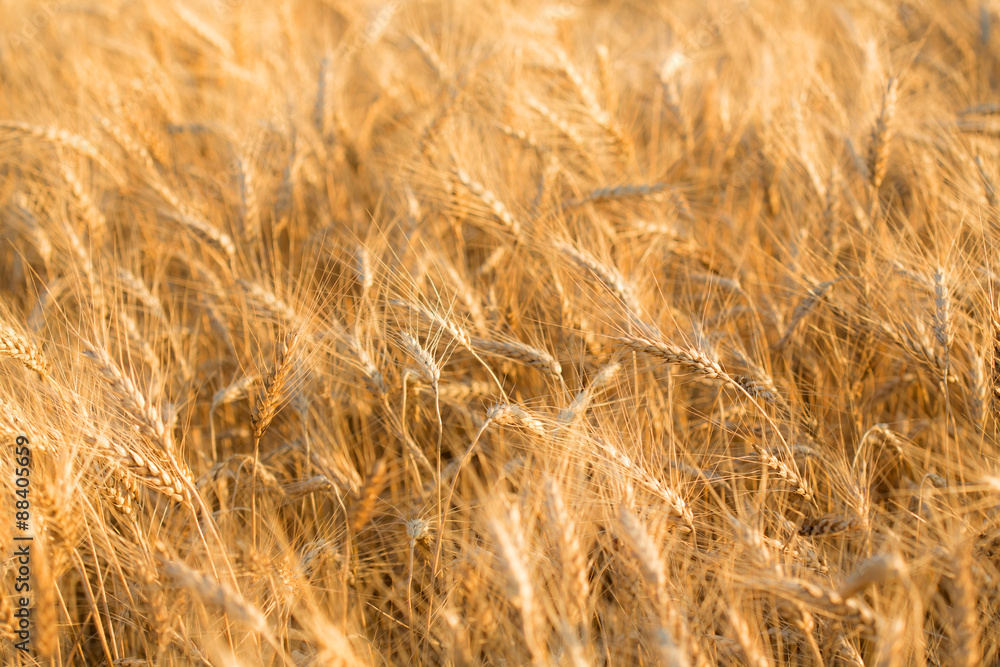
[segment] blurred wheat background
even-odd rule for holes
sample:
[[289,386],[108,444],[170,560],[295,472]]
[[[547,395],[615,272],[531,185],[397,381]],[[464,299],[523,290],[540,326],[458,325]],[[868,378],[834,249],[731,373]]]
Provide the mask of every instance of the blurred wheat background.
[[[938,1],[541,2],[288,0],[0,2],[0,517],[0,662],[6,665],[456,665],[991,665],[1000,660],[1000,310],[1000,141],[1000,3]],[[15,651],[15,438],[22,432],[32,441],[31,653]]]

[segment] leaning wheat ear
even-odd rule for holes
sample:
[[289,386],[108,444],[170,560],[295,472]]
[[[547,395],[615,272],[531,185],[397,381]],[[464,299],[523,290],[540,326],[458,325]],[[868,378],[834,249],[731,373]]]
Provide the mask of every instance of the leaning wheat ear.
[[548,352],[530,346],[520,342],[497,341],[479,338],[473,338],[471,342],[473,347],[480,352],[505,358],[533,367],[557,379],[561,379],[562,369],[561,364]]
[[206,605],[221,610],[232,619],[262,633],[267,630],[267,621],[264,615],[238,592],[226,585],[219,582],[179,561],[170,560],[163,564],[162,571],[179,587],[189,591]]
[[83,441],[94,447],[98,453],[109,461],[109,465],[121,465],[144,485],[168,497],[178,503],[191,507],[190,490],[193,486],[190,471],[174,458],[171,462],[175,470],[171,471],[162,463],[157,463],[148,455],[144,456],[134,449],[113,441],[99,433],[88,433],[83,436]]
[[574,247],[568,243],[556,242],[556,248],[576,264],[587,271],[626,307],[629,313],[638,317],[642,315],[643,309],[636,296],[633,288],[615,267],[603,264],[589,254]]
[[601,368],[586,388],[577,393],[570,405],[559,413],[559,421],[565,423],[572,423],[577,417],[585,412],[596,394],[606,385],[611,382],[622,367],[621,362],[614,360]]
[[389,305],[396,307],[408,309],[417,314],[419,318],[428,324],[436,326],[449,334],[457,342],[464,348],[471,351],[472,347],[471,340],[465,330],[451,322],[450,320],[419,304],[401,300],[393,299],[388,301]]
[[111,388],[121,407],[137,426],[141,432],[160,447],[165,453],[170,453],[173,446],[171,432],[164,423],[159,413],[136,386],[132,380],[123,373],[104,348],[99,348],[84,340],[85,355],[95,362],[101,375]]
[[122,182],[122,175],[108,163],[97,148],[88,140],[83,137],[55,127],[44,127],[16,121],[0,121],[0,132],[29,137],[50,145],[66,149],[88,158],[100,166],[117,181]]
[[618,341],[627,347],[652,357],[661,359],[669,364],[676,365],[682,369],[712,379],[717,379],[731,385],[737,385],[736,381],[721,366],[704,351],[696,348],[682,348],[672,343],[664,341],[633,336],[619,337]]
[[19,361],[24,367],[36,372],[43,379],[47,378],[50,368],[50,364],[40,350],[24,337],[18,334],[12,329],[0,322],[0,357],[8,357]]

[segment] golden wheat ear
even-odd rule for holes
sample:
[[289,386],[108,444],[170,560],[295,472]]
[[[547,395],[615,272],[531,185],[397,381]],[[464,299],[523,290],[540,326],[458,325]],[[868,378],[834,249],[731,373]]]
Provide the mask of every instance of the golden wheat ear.
[[899,84],[897,77],[890,77],[883,95],[881,110],[870,136],[868,158],[868,170],[872,187],[875,191],[881,186],[886,174],[892,139],[895,131],[895,118]]
[[140,431],[158,445],[163,452],[170,453],[174,447],[171,433],[164,422],[158,410],[154,407],[133,382],[112,359],[107,350],[84,341],[84,355],[93,361],[102,379],[107,383],[122,409],[138,427]]
[[47,378],[51,367],[49,362],[39,349],[24,336],[20,335],[8,326],[0,323],[0,357],[8,357],[21,363],[24,367],[37,373],[43,380]]
[[276,348],[274,361],[267,375],[262,378],[260,388],[254,400],[251,418],[251,428],[253,436],[257,441],[263,437],[287,396],[288,384],[294,370],[295,360],[299,335],[293,332],[286,335],[279,343]]

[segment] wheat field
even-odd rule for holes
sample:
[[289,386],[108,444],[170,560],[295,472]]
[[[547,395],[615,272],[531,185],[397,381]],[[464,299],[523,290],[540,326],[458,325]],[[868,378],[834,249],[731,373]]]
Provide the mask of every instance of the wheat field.
[[975,665],[1000,664],[1000,97],[1000,3],[958,0],[785,2],[771,0],[491,2],[464,0],[0,1],[0,600],[0,663],[5,665],[262,666]]

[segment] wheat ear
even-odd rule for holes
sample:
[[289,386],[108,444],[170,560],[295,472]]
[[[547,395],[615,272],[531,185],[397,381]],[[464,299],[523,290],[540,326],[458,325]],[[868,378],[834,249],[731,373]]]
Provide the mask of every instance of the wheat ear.
[[876,191],[882,183],[886,173],[891,142],[894,132],[894,124],[898,92],[898,79],[892,76],[887,84],[882,103],[881,112],[871,133],[868,157],[868,168],[872,186]]
[[978,589],[972,574],[972,559],[967,546],[960,546],[952,555],[954,574],[947,582],[951,600],[952,620],[953,664],[965,667],[978,667],[981,663],[982,658],[981,635],[978,620],[979,616]]
[[579,538],[575,522],[565,504],[558,482],[550,476],[545,481],[545,501],[549,522],[557,544],[562,574],[561,579],[562,597],[565,602],[567,615],[578,636],[584,643],[588,643],[588,603],[590,588],[587,558]]
[[189,472],[178,466],[178,473],[188,477],[183,481],[174,476],[162,463],[157,463],[149,456],[143,456],[133,449],[114,442],[100,434],[85,434],[83,438],[85,442],[95,447],[99,453],[110,460],[110,465],[122,465],[146,485],[170,498],[176,502],[190,506],[190,492],[191,482]]
[[779,341],[775,344],[774,349],[778,351],[782,350],[790,339],[795,330],[798,326],[813,309],[821,302],[832,287],[844,278],[840,277],[833,280],[821,283],[810,289],[808,293],[795,307],[788,325]]
[[498,548],[497,557],[507,578],[510,603],[520,611],[524,639],[534,665],[544,664],[542,644],[540,641],[539,614],[536,608],[535,592],[528,569],[520,514],[516,507],[511,507],[505,520],[495,519],[490,522],[490,531]]
[[640,519],[624,506],[619,510],[619,524],[621,533],[639,564],[642,577],[658,626],[653,639],[667,665],[685,666],[690,663],[682,647],[686,634],[683,623],[675,610],[671,608],[667,588],[666,570],[659,551]]
[[8,357],[20,362],[24,367],[37,373],[43,379],[48,377],[50,366],[49,362],[39,349],[24,337],[18,334],[11,328],[0,322],[0,356]]
[[446,332],[465,349],[472,351],[472,342],[465,330],[433,311],[426,307],[416,303],[396,299],[392,299],[388,301],[391,306],[408,309],[414,312],[424,321],[441,329]]
[[155,443],[165,452],[171,452],[173,446],[171,434],[164,423],[159,413],[138,389],[132,380],[124,374],[105,349],[96,347],[88,341],[84,341],[84,355],[95,362],[102,377],[109,385],[124,411],[139,428],[142,433]]
[[485,354],[498,356],[533,367],[557,379],[561,379],[562,368],[560,363],[547,352],[520,342],[497,341],[480,338],[472,338],[471,343],[476,350]]
[[939,350],[938,364],[944,371],[947,378],[951,347],[954,341],[954,324],[952,320],[950,290],[946,272],[942,267],[938,267],[934,273],[933,278],[935,298],[935,310],[933,322],[933,331]]
[[378,496],[382,491],[387,480],[387,466],[384,460],[379,459],[372,467],[358,493],[356,501],[352,505],[349,512],[349,524],[356,535],[369,521],[373,514]]
[[263,380],[261,390],[256,399],[253,407],[251,423],[252,432],[255,439],[259,440],[264,434],[277,413],[286,396],[288,383],[294,367],[294,355],[298,338],[297,334],[293,332],[286,335],[277,347],[274,362],[268,374]]
[[160,569],[178,586],[187,590],[206,605],[219,609],[232,619],[241,623],[261,633],[267,631],[267,621],[262,613],[239,593],[228,586],[219,582],[204,574],[189,567],[182,562],[170,560],[165,562]]
[[631,286],[614,267],[603,264],[589,254],[577,249],[568,243],[556,242],[556,248],[578,265],[588,271],[613,295],[625,306],[630,313],[637,316],[641,314],[643,310]]
[[510,232],[516,238],[521,237],[522,226],[519,220],[513,215],[505,204],[491,191],[477,181],[471,178],[464,169],[458,168],[451,170],[454,177],[468,190],[490,209],[493,214]]

